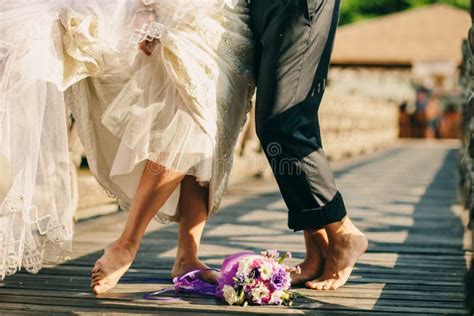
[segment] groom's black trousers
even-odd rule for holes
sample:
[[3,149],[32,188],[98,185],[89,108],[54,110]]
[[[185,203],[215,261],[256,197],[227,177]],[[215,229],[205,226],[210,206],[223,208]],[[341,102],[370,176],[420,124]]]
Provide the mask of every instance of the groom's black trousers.
[[256,72],[257,84],[256,117],[257,133],[273,171],[289,211],[288,226],[296,231],[306,229],[317,229],[342,219],[346,214],[343,198],[336,187],[333,175],[323,149],[317,112],[325,89],[331,53],[338,21],[340,0],[250,0],[252,27],[256,43]]

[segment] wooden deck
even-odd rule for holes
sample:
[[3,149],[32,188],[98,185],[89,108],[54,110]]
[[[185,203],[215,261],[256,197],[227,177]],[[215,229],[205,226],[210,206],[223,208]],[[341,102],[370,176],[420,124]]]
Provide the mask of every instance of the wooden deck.
[[[320,292],[297,288],[305,297],[298,300],[294,307],[230,307],[210,298],[182,295],[179,302],[143,301],[143,294],[170,286],[169,271],[176,249],[176,225],[166,227],[153,224],[146,236],[136,261],[127,276],[135,280],[134,284],[121,284],[112,293],[96,298],[89,290],[89,273],[94,262],[101,254],[101,249],[118,235],[126,214],[120,213],[78,223],[76,231],[73,258],[65,264],[45,269],[35,276],[20,272],[0,283],[0,313],[144,313],[175,314],[238,313],[347,315],[410,313],[419,314],[465,314],[462,280],[470,254],[459,210],[455,203],[457,195],[456,165],[456,145],[452,143],[406,143],[378,154],[337,165],[335,169],[339,186],[345,197],[351,217],[370,238],[369,250],[357,266],[348,284],[339,290],[331,292]],[[274,181],[264,180],[233,186],[225,198],[223,211],[209,222],[203,241],[202,259],[216,268],[225,256],[244,249],[258,251],[269,248],[293,251],[295,265],[304,255],[304,246],[301,233],[294,234],[286,228],[286,211]],[[143,282],[139,278],[155,278],[154,283]]]

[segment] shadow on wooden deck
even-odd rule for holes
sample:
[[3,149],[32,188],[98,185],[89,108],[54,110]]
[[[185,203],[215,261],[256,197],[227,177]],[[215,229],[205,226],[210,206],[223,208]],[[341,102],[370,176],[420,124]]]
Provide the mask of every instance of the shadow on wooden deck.
[[[338,169],[335,173],[346,199],[351,217],[368,235],[370,242],[369,251],[361,260],[346,286],[336,292],[319,292],[296,288],[304,297],[299,299],[293,308],[277,307],[230,307],[211,298],[188,295],[165,294],[164,297],[179,297],[180,301],[144,301],[142,295],[172,285],[168,275],[174,259],[177,226],[153,226],[147,234],[135,262],[126,276],[128,282],[122,282],[112,293],[96,298],[89,291],[89,273],[95,260],[102,254],[101,248],[117,236],[126,215],[122,213],[80,223],[75,244],[75,258],[61,265],[45,269],[37,276],[20,273],[0,283],[0,310],[21,312],[74,313],[92,312],[103,313],[147,313],[176,314],[191,313],[195,315],[209,313],[322,314],[413,313],[419,314],[440,313],[464,313],[462,277],[466,269],[465,252],[463,248],[463,228],[459,219],[451,210],[456,199],[456,150],[451,147],[415,145],[398,147]],[[286,209],[273,182],[257,182],[231,188],[221,213],[209,221],[203,241],[201,259],[216,268],[224,257],[235,252],[245,250],[259,251],[271,248],[293,252],[295,264],[304,257],[304,247],[301,233],[293,234],[286,228]]]
[[[387,306],[386,302],[392,300],[399,303],[392,311],[409,312],[410,307],[415,312],[422,312],[437,313],[451,313],[462,314],[467,312],[463,309],[464,290],[461,281],[466,270],[465,249],[463,249],[464,228],[460,218],[450,211],[457,198],[457,181],[455,171],[457,167],[457,150],[452,149],[447,151],[441,165],[426,188],[425,192],[414,206],[412,217],[413,223],[408,229],[405,241],[395,252],[399,255],[389,273],[400,276],[396,282],[386,283],[373,310],[383,309]],[[367,232],[378,231],[399,232],[405,230],[406,226],[393,224],[367,230]],[[376,243],[372,241],[372,247],[391,247],[390,243]],[[405,201],[397,201],[400,206],[407,205]]]

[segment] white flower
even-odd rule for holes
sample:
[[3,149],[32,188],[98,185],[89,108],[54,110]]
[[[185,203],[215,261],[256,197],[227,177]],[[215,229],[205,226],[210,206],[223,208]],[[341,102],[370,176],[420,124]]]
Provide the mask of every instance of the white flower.
[[261,265],[260,270],[261,276],[263,280],[268,280],[270,279],[272,275],[273,267],[271,263],[269,262],[265,262]]
[[246,259],[242,260],[239,263],[238,271],[237,272],[238,274],[247,275],[249,268],[248,260],[244,260]]
[[267,297],[270,293],[269,289],[262,283],[261,283],[256,286],[256,287],[252,289],[250,293],[252,297],[253,302],[260,303],[262,299],[263,298]]
[[223,294],[226,301],[229,305],[231,305],[235,304],[238,300],[237,294],[235,290],[232,286],[228,285],[225,285],[223,288]]
[[273,304],[280,305],[282,303],[282,299],[281,299],[283,292],[284,291],[278,290],[273,292],[271,298],[269,302],[269,304]]
[[252,270],[251,266],[252,262],[261,257],[254,255],[249,255],[242,259],[239,263],[239,267],[237,272],[240,274],[247,276],[250,272]]

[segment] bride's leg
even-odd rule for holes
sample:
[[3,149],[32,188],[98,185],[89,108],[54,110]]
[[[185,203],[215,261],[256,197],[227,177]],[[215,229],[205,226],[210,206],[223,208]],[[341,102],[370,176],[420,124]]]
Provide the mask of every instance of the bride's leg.
[[[190,176],[186,176],[181,185],[181,192],[179,205],[180,209],[180,215],[178,241],[178,249],[175,263],[172,270],[172,277],[180,276],[192,270],[209,268],[198,259],[198,254],[201,238],[208,214],[208,199],[209,193],[208,188],[202,186],[197,183],[195,177]],[[219,276],[218,272],[210,271],[202,273],[201,277],[207,281],[212,283],[216,283]]]
[[157,211],[165,202],[183,179],[185,174],[168,171],[163,167],[155,163],[148,161],[145,167],[127,219],[126,224],[119,238],[105,248],[104,254],[96,263],[92,271],[92,278],[91,285],[95,293],[103,293],[115,287],[121,277],[128,269],[132,263],[139,248],[143,236],[148,225],[155,215]]

